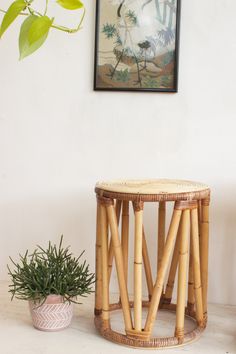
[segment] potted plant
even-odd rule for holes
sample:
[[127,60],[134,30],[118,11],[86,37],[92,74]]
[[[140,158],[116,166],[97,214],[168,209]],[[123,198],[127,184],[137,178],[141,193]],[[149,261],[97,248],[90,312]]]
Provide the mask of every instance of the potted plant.
[[12,298],[16,298],[29,301],[29,305],[34,327],[41,330],[48,331],[53,331],[65,328],[70,324],[73,313],[73,303],[78,303],[78,297],[85,297],[92,292],[92,285],[94,282],[94,274],[89,271],[89,266],[85,261],[80,261],[84,251],[77,258],[73,256],[68,247],[64,248],[62,244],[63,240],[63,235],[60,240],[59,246],[53,245],[50,241],[47,249],[38,246],[31,255],[26,251],[25,255],[21,256],[18,264],[10,258],[14,266],[12,270],[8,265],[9,274],[11,278],[10,290],[8,291],[12,294]]

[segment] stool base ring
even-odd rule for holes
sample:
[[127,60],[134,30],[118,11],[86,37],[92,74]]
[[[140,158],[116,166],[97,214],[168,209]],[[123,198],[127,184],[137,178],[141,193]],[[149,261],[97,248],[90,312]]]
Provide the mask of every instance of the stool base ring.
[[[103,321],[101,315],[97,315],[94,320],[95,326],[99,333],[106,339],[110,341],[130,347],[136,348],[151,349],[157,349],[178,347],[196,341],[200,337],[206,326],[207,318],[205,320],[203,325],[197,325],[195,329],[185,334],[183,339],[180,344],[177,337],[153,337],[148,340],[142,340],[134,338],[131,338],[126,335],[112,330],[109,326],[107,321]],[[167,304],[163,303],[160,305],[160,309],[169,310],[167,311],[175,312],[176,308],[176,304]],[[185,316],[191,319],[196,323],[195,312],[191,311],[191,313],[187,307],[185,309]],[[120,310],[122,308],[120,302],[116,303],[110,304],[110,311]],[[142,301],[142,306],[145,308],[149,307],[149,301]],[[133,308],[133,303],[134,302],[130,301],[130,308]]]

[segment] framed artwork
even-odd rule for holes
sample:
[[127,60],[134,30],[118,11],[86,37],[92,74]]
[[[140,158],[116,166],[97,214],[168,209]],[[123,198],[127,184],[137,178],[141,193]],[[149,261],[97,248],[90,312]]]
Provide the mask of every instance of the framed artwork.
[[178,65],[180,14],[180,0],[97,0],[96,15],[95,61],[94,80],[94,90],[100,90],[123,91],[144,91],[167,92],[177,92],[178,80]]

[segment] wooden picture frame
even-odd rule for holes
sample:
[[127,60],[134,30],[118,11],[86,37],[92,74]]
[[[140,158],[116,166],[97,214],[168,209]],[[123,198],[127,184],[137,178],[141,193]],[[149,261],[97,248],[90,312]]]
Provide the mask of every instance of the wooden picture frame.
[[97,0],[96,15],[95,52],[94,85],[94,90],[126,91],[177,92],[178,88],[179,33],[180,29],[180,0]]

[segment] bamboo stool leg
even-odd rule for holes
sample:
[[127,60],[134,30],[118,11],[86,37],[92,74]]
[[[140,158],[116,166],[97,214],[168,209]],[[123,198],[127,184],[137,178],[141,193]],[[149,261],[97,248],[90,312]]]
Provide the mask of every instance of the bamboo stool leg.
[[125,330],[132,330],[132,322],[130,309],[127,288],[125,277],[122,250],[118,230],[117,219],[115,210],[112,199],[107,202],[107,210],[109,225],[110,225],[111,235],[114,253],[117,273],[120,292],[121,301],[125,324]]
[[108,272],[108,229],[107,218],[106,209],[104,205],[101,205],[101,223],[100,227],[101,227],[102,258],[102,312],[103,326],[109,327],[109,293]]
[[191,235],[192,239],[193,259],[194,282],[194,288],[196,303],[196,318],[199,325],[202,326],[204,325],[203,314],[202,292],[200,266],[199,241],[198,219],[198,212],[196,207],[195,209],[191,210],[191,225],[192,231]]
[[153,293],[149,308],[149,309],[145,325],[145,331],[150,337],[154,323],[162,292],[163,288],[164,280],[167,270],[169,261],[172,251],[174,247],[175,240],[179,226],[180,221],[182,212],[183,211],[175,208],[173,212],[172,218],[164,249],[162,260],[158,273],[156,282],[153,289]]
[[207,299],[208,277],[208,259],[209,237],[209,199],[206,199],[202,200],[202,219],[201,223],[200,242],[200,252],[201,274],[202,286],[203,302],[203,309],[205,319],[207,316]]
[[199,235],[200,235],[201,226],[202,214],[202,201],[200,200],[198,200],[198,217]]
[[96,237],[96,272],[95,293],[95,307],[94,311],[95,315],[97,315],[101,314],[102,310],[102,268],[101,247],[101,241],[100,222],[101,206],[99,201],[97,199],[97,216]]
[[145,232],[143,227],[142,233],[143,231],[142,248],[142,252],[144,267],[146,279],[148,291],[149,296],[149,300],[151,300],[153,289],[153,281],[151,268],[147,245],[146,240]]
[[175,336],[178,338],[179,344],[183,343],[184,335],[184,329],[185,309],[186,289],[187,273],[188,251],[188,240],[190,225],[190,211],[191,210],[187,209],[183,211],[180,243],[179,256],[179,261],[178,284],[177,298],[176,317],[176,323]]
[[[147,245],[145,233],[144,226],[142,226],[142,254],[144,266],[145,273],[148,291],[149,300],[150,300],[152,296],[153,286],[153,281],[151,268]],[[134,207],[134,202],[133,204],[133,209]],[[135,212],[135,209],[134,210]]]
[[143,227],[143,203],[141,202],[134,203],[135,217],[135,228],[134,261],[134,331],[141,331],[142,327],[142,249]]
[[164,297],[164,303],[171,303],[174,285],[175,281],[179,258],[179,253],[180,235],[181,231],[182,217],[181,218],[180,223],[176,239],[175,244],[174,252],[173,253],[171,265],[168,278],[166,289]]
[[124,264],[124,268],[126,284],[127,284],[128,274],[128,256],[129,236],[129,201],[123,201],[122,210],[122,224],[121,243],[123,256]]
[[194,283],[193,264],[193,247],[192,234],[193,230],[192,229],[192,224],[190,227],[190,245],[189,250],[190,248],[189,261],[189,265],[188,284],[188,303],[187,301],[188,314],[193,314],[194,310],[195,301],[194,292]]
[[164,248],[165,242],[165,231],[166,213],[166,203],[164,202],[159,202],[158,215],[158,248],[157,261],[158,259],[157,266],[157,274],[160,267],[163,255]]
[[[110,242],[108,254],[108,263],[109,281],[110,283],[111,274],[112,270],[112,266],[113,262],[114,254],[112,242],[112,240],[110,240]],[[117,222],[119,226],[120,215],[121,209],[121,200],[117,200],[116,203],[116,210]]]

